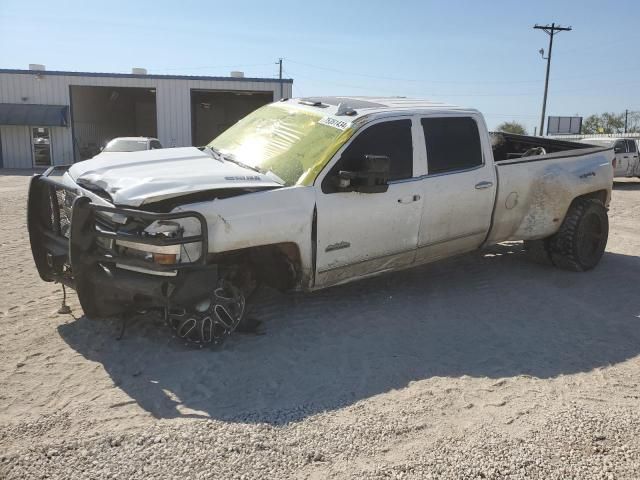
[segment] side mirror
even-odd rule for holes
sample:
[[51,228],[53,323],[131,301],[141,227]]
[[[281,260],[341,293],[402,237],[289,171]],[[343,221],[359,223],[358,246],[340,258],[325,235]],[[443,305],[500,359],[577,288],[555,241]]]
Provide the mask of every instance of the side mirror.
[[353,166],[353,170],[341,170],[334,181],[337,191],[344,192],[348,192],[353,191],[361,193],[380,193],[388,191],[388,184],[390,169],[390,157],[382,155],[366,155],[355,161],[350,162]]

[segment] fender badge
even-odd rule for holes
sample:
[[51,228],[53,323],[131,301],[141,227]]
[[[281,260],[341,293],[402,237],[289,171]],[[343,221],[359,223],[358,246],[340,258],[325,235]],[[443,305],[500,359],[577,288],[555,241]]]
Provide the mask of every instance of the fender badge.
[[348,248],[350,247],[350,243],[348,242],[342,241],[337,243],[329,245],[325,248],[325,252],[328,252],[336,250]]

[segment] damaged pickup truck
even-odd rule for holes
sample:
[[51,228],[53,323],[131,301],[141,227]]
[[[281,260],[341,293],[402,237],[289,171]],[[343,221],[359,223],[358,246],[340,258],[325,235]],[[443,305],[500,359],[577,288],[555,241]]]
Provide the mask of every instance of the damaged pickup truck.
[[216,343],[247,322],[247,305],[254,290],[262,283],[279,289],[311,291],[460,254],[507,240],[523,240],[530,255],[564,269],[583,272],[596,266],[603,254],[608,236],[607,208],[611,197],[613,149],[561,141],[500,133],[490,134],[479,111],[404,98],[327,97],[283,100],[258,109],[221,134],[207,146],[124,153],[52,169],[31,179],[28,204],[28,227],[35,264],[43,280],[59,282],[75,289],[86,316],[100,318],[157,308],[180,337],[198,343]]

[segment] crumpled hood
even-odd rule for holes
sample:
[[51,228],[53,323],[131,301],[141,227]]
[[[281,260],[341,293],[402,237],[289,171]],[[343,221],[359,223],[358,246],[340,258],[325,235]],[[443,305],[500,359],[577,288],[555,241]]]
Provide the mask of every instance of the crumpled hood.
[[74,164],[68,172],[72,179],[80,186],[102,189],[110,195],[116,205],[124,205],[136,207],[161,200],[201,191],[234,188],[250,188],[279,187],[283,186],[268,175],[262,174],[227,161],[223,162],[194,147],[184,147],[132,152],[115,152],[105,156],[100,156]]

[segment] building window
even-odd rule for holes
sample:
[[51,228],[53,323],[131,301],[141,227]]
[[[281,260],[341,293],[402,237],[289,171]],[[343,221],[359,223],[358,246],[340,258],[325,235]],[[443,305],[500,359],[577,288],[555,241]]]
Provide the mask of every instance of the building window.
[[52,165],[51,144],[51,135],[50,128],[46,127],[32,127],[32,137],[33,160],[35,166],[48,166]]

